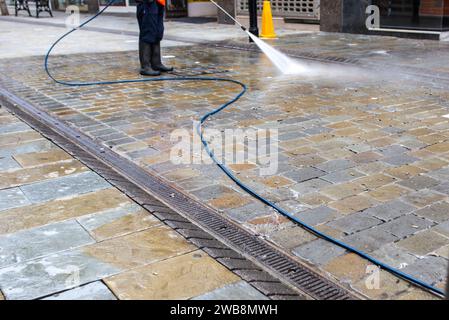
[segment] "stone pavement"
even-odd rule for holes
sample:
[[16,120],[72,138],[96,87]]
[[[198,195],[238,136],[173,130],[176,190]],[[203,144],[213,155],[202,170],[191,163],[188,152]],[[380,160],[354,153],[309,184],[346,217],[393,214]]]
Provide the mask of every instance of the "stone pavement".
[[[207,127],[221,130],[239,128],[279,129],[278,171],[273,175],[262,177],[257,162],[230,166],[245,183],[307,223],[433,285],[443,288],[446,278],[449,242],[448,224],[449,120],[443,116],[449,113],[448,95],[447,44],[425,41],[333,34],[315,34],[308,36],[290,36],[274,42],[279,48],[329,57],[347,57],[378,67],[374,70],[318,64],[318,75],[280,76],[265,56],[257,52],[199,46],[166,48],[165,54],[175,57],[168,60],[180,73],[189,74],[200,71],[199,63],[249,85],[249,92],[236,105],[208,120]],[[99,87],[71,88],[53,84],[41,69],[42,58],[2,60],[0,85],[66,121],[106,146],[163,178],[185,192],[301,260],[307,262],[371,298],[396,299],[434,298],[423,291],[382,271],[380,289],[370,289],[366,286],[368,262],[312,235],[250,197],[227,179],[216,166],[208,164],[172,164],[169,153],[177,142],[170,139],[173,130],[183,128],[192,134],[192,122],[233,95],[236,89],[233,85],[192,82],[112,85]],[[110,80],[135,78],[137,73],[136,51],[116,53],[86,54],[52,57],[51,64],[57,78],[67,80]],[[401,68],[408,62],[430,78],[438,72],[438,80],[412,76]],[[389,64],[397,68],[392,72],[382,69]]]
[[[47,51],[50,45],[63,33],[69,30],[62,27],[52,26],[42,26],[38,24],[22,24],[0,17],[0,27],[2,31],[2,46],[1,57],[24,57],[32,55],[44,55]],[[55,49],[55,54],[89,52],[108,52],[134,50],[138,47],[138,38],[133,35],[125,35],[81,30],[73,34],[73,36],[62,41],[60,46]],[[164,40],[162,46],[183,45],[189,44],[174,41]],[[21,31],[19,37],[17,28]],[[83,46],[78,45],[83,42]]]
[[25,124],[4,110],[0,108],[0,300],[7,299],[98,299],[102,300],[119,299],[267,299],[264,295],[169,228],[154,216],[128,198],[91,170]]

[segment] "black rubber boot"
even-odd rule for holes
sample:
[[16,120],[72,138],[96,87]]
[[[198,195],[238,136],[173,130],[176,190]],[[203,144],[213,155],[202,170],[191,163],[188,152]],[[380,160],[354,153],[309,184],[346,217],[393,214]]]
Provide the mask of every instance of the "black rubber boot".
[[162,64],[161,55],[161,49],[160,42],[158,42],[151,45],[151,54],[152,52],[151,61],[151,65],[154,70],[157,70],[163,72],[168,72],[173,71],[173,67],[167,67]]
[[152,52],[151,48],[151,44],[146,43],[142,41],[139,41],[139,58],[141,66],[140,73],[141,75],[148,76],[156,76],[160,75],[160,72],[152,69],[151,64],[151,59],[150,59]]

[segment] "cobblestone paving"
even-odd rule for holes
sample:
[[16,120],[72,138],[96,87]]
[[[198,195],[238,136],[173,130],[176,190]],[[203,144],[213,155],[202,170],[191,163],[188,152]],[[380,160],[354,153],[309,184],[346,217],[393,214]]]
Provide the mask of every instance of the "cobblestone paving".
[[127,299],[211,299],[215,298],[228,299],[243,297],[250,299],[267,299],[264,295],[169,228],[150,213],[132,201],[88,168],[4,110],[0,110],[0,299],[29,299],[44,298],[50,300],[69,299],[96,300]]
[[[206,126],[221,130],[239,128],[279,129],[278,169],[275,175],[261,177],[258,162],[230,165],[239,178],[258,192],[322,231],[440,288],[444,288],[449,242],[448,184],[449,168],[449,120],[443,116],[449,113],[447,84],[443,80],[431,82],[393,72],[358,70],[347,75],[341,67],[333,78],[334,67],[328,66],[326,77],[278,76],[269,61],[259,53],[197,46],[189,48],[170,48],[165,52],[177,58],[169,60],[181,73],[199,72],[194,67],[200,64],[223,71],[228,70],[227,75],[248,84],[249,92],[237,105],[215,116]],[[192,121],[226,100],[237,90],[233,85],[224,84],[185,82],[165,82],[149,84],[128,84],[82,88],[67,88],[50,82],[40,68],[42,60],[34,58],[27,60],[9,60],[0,67],[1,72],[18,82],[3,81],[2,85],[73,125],[113,150],[173,183],[186,192],[220,211],[243,226],[372,298],[409,299],[431,297],[422,291],[382,271],[380,289],[366,289],[367,261],[315,237],[250,197],[233,184],[212,164],[172,164],[169,152],[178,141],[169,139],[173,130],[183,128],[192,131]],[[420,58],[436,46],[448,49],[447,45],[389,38],[331,35],[325,35],[317,45],[312,38],[290,38],[278,42],[279,47],[313,50],[317,54],[366,59],[366,51],[373,50],[371,44],[388,49],[395,58],[388,61],[413,59],[415,47],[420,47]],[[95,55],[54,56],[51,63],[57,77],[66,80],[123,79],[136,77],[136,52]],[[438,64],[438,70],[444,73],[442,54],[439,50],[431,62],[425,60],[420,66],[430,75]],[[383,54],[372,55],[378,62],[386,61]],[[118,288],[123,280],[115,279]]]

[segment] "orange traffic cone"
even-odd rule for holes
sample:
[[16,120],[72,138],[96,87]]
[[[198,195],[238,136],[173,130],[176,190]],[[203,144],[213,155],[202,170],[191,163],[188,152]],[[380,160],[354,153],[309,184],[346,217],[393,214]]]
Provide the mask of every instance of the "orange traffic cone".
[[262,38],[275,38],[278,36],[275,34],[272,16],[271,7],[270,1],[265,0],[263,1],[262,22],[262,30],[260,36]]

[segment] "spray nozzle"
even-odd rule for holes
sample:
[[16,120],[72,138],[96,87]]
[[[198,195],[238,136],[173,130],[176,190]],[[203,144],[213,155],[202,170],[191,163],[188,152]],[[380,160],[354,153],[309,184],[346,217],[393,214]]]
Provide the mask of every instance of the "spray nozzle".
[[246,32],[246,29],[242,24],[241,29]]

